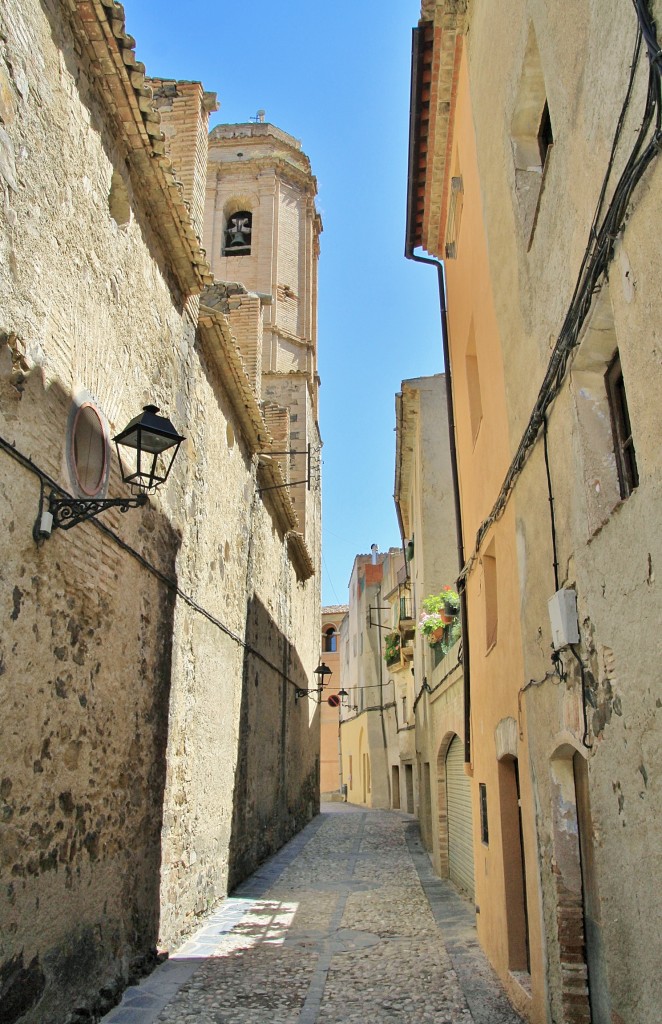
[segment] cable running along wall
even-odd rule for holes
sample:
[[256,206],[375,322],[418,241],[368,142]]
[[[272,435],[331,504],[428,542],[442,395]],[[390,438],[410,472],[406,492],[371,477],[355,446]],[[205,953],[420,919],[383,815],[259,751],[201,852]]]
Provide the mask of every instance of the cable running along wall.
[[[540,435],[547,413],[560,391],[596,293],[600,288],[613,254],[614,244],[624,225],[628,206],[635,188],[662,147],[662,103],[661,99],[662,55],[657,38],[656,29],[645,0],[632,0],[639,21],[628,86],[613,140],[610,157],[571,302],[551,356],[535,405],[492,510],[477,531],[474,549],[466,561],[458,579],[462,585],[472,569],[486,533],[502,514],[516,483]],[[634,144],[606,211],[602,212],[626,115],[629,108],[641,52],[642,40],[645,44],[650,64],[646,100],[641,124]]]
[[[232,640],[295,688],[299,688],[302,682],[293,680],[255,648],[181,589],[175,579],[168,576],[147,560],[137,551],[101,522],[95,519],[87,521],[103,533],[189,606]],[[39,479],[43,498],[43,488],[46,483],[64,497],[72,497],[44,471],[39,468],[30,458],[22,453],[4,437],[0,436],[0,448]]]

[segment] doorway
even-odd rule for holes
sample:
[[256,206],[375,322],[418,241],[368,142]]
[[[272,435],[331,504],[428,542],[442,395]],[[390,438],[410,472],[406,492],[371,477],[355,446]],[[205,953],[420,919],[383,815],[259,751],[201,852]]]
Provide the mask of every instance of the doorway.
[[400,777],[399,766],[393,764],[392,769],[392,805],[393,809],[400,809],[401,804],[400,797]]
[[414,814],[414,793],[413,770],[413,765],[410,763],[404,765],[405,771],[406,810],[410,814]]
[[499,807],[501,820],[502,854],[504,874],[504,889],[508,950],[508,966],[510,971],[530,973],[531,969],[525,858],[523,836],[519,768],[518,758],[508,755],[498,762]]
[[464,744],[456,734],[450,743],[446,756],[446,792],[448,839],[449,876],[457,887],[474,899],[474,873],[471,786],[470,781],[464,770]]

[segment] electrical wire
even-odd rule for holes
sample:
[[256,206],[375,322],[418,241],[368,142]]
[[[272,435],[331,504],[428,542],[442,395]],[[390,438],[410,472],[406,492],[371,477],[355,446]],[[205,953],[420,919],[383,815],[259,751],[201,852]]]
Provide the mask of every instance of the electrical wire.
[[[89,523],[102,532],[191,608],[203,617],[249,654],[264,664],[296,689],[302,685],[287,675],[260,652],[181,589],[175,579],[167,575],[151,563],[98,519],[89,519]],[[40,510],[44,500],[44,484],[47,484],[61,495],[69,498],[73,497],[12,443],[0,435],[0,448],[31,472],[40,480]]]
[[582,740],[584,747],[588,749],[592,749],[592,743],[588,743],[588,736],[589,732],[587,708],[587,696],[586,687],[585,666],[583,660],[572,644],[569,647],[573,654],[579,665],[581,678],[582,704],[584,730]]
[[553,567],[555,586],[555,592],[559,591],[559,567],[557,549],[554,504],[549,457],[548,444],[548,440],[547,417],[544,417],[543,424],[544,454],[548,489],[548,497],[550,508],[551,532],[553,559]]
[[[573,353],[579,343],[579,336],[591,308],[594,296],[601,287],[613,254],[615,241],[623,228],[632,194],[649,166],[662,149],[662,107],[661,96],[662,54],[657,39],[656,30],[645,0],[632,0],[638,19],[638,26],[628,86],[616,128],[609,159],[572,298],[551,356],[532,412],[491,512],[478,528],[473,551],[466,561],[457,581],[462,586],[474,566],[483,540],[489,529],[502,515],[517,481],[537,442],[547,414],[559,393],[569,368]],[[634,144],[614,190],[610,203],[600,222],[601,214],[626,116],[632,96],[641,50],[642,36],[646,44],[649,60],[648,88],[641,124]]]

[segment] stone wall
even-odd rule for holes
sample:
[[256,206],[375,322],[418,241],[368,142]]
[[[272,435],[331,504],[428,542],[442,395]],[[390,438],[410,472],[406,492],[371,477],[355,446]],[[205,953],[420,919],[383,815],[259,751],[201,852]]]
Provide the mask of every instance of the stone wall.
[[[107,104],[108,82],[98,89],[78,22],[73,30],[60,3],[11,2],[0,11],[1,186],[5,212],[0,239],[0,484],[7,530],[0,585],[5,626],[0,644],[0,796],[1,800],[0,977],[4,1017],[9,1022],[65,1021],[76,1008],[97,1014],[111,1006],[124,984],[152,962],[157,941],[170,948],[227,889],[308,820],[316,810],[319,736],[314,719],[294,699],[294,685],[310,686],[319,651],[319,577],[306,578],[290,561],[287,531],[276,507],[257,494],[254,434],[269,438],[249,381],[195,330],[196,299],[183,285],[195,275],[182,259],[194,229],[176,225],[167,202],[183,210],[180,192],[146,146],[126,159],[127,141]],[[85,403],[97,409],[107,442],[150,400],[187,436],[167,483],[143,508],[121,515],[117,509],[35,544],[32,528],[51,480],[66,493],[80,493],[72,465],[76,411]],[[104,496],[125,494],[115,454],[107,446]],[[114,67],[130,109],[129,50]],[[308,541],[315,565],[320,565],[319,503]],[[112,46],[120,39],[117,5],[106,16],[113,19]],[[147,165],[158,189],[150,199]],[[246,427],[251,394],[254,432]],[[156,139],[158,115],[148,122]]]

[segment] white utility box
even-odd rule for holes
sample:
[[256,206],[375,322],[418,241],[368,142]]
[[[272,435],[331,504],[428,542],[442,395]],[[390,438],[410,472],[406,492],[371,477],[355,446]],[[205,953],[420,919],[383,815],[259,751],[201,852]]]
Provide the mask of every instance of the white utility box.
[[571,588],[565,588],[556,592],[548,601],[548,607],[551,626],[553,647],[557,651],[569,645],[578,643],[580,638],[579,634],[576,591]]

